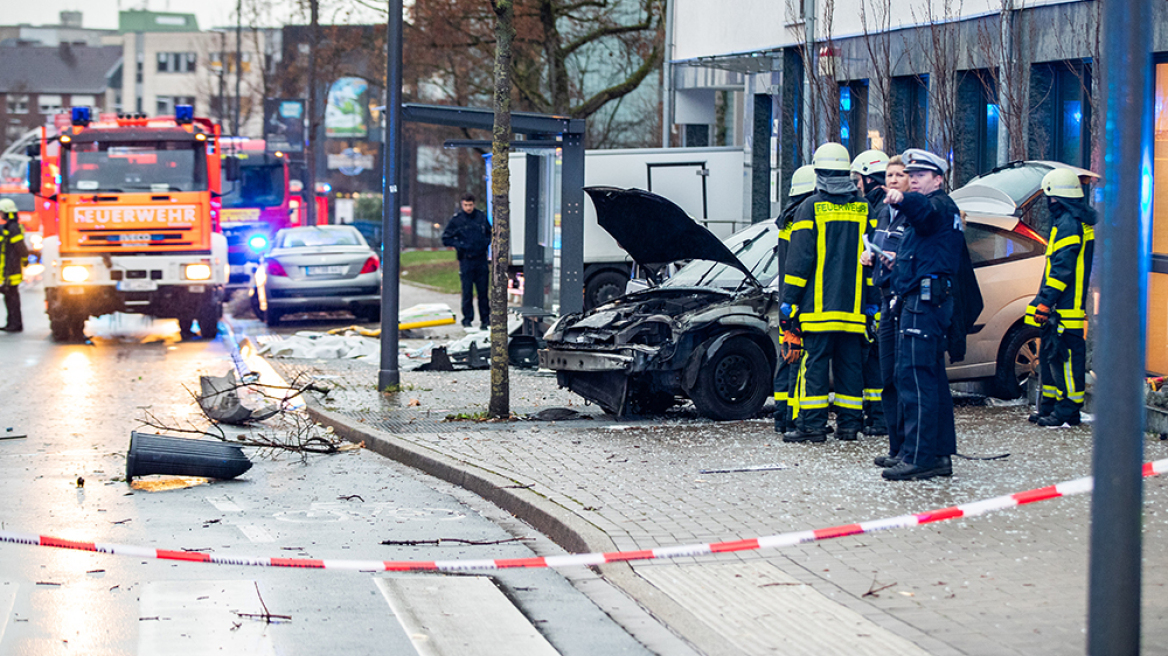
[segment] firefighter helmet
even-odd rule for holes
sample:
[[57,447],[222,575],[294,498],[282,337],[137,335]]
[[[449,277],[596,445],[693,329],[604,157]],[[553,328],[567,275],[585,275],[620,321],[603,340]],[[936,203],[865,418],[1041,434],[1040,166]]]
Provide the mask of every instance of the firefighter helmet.
[[0,199],[0,215],[7,217],[10,215],[15,215],[18,210],[14,201],[8,198]]
[[815,190],[816,180],[816,175],[813,166],[802,166],[795,171],[791,178],[791,184],[789,192],[789,197],[793,197],[811,193]]
[[1042,188],[1045,196],[1068,198],[1084,198],[1082,186],[1077,175],[1073,170],[1066,168],[1055,168],[1046,174],[1042,180]]
[[852,161],[851,168],[851,172],[866,176],[870,176],[885,173],[889,160],[888,155],[881,150],[871,149],[861,153]]
[[851,159],[846,147],[841,144],[834,142],[827,142],[817,148],[813,156],[813,166],[815,170],[849,172]]

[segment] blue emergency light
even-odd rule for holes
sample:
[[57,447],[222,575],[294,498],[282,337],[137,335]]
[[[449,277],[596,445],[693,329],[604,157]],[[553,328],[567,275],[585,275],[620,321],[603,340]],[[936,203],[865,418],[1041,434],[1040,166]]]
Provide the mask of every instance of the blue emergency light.
[[71,119],[72,125],[77,126],[84,127],[88,126],[91,121],[91,109],[88,107],[73,107],[71,110]]
[[175,121],[179,124],[189,124],[193,122],[194,114],[194,107],[191,105],[175,105]]
[[252,235],[248,240],[249,247],[255,252],[261,252],[268,246],[268,240],[266,236],[257,234],[258,235]]

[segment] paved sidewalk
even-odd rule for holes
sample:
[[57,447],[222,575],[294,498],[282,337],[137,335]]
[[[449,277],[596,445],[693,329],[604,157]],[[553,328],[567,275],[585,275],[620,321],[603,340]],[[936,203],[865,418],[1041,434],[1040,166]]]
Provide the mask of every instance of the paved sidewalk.
[[[273,367],[288,377],[305,372],[334,387],[329,397],[311,404],[318,415],[385,454],[471,489],[539,528],[570,551],[636,549],[743,538],[857,522],[922,511],[1043,486],[1090,474],[1091,429],[1043,430],[1026,423],[1026,407],[964,404],[958,408],[959,449],[968,454],[1011,454],[1000,461],[955,461],[953,478],[914,483],[885,483],[870,460],[884,448],[878,439],[810,445],[783,444],[766,420],[719,423],[699,419],[688,405],[662,419],[617,422],[556,385],[554,376],[512,369],[512,410],[521,417],[554,406],[578,410],[587,418],[560,422],[517,421],[500,423],[445,421],[446,416],[484,411],[489,397],[489,371],[404,372],[402,393],[383,395],[375,391],[377,367],[368,362],[272,360]],[[983,517],[825,541],[784,549],[601,567],[601,572],[705,654],[789,654],[1064,654],[1084,651],[1089,501],[1088,496],[1044,502]],[[1168,653],[1168,531],[1165,480],[1146,480],[1143,614],[1144,653]],[[781,463],[785,470],[703,475],[698,470]],[[1150,439],[1145,443],[1146,461],[1168,457],[1168,442]]]

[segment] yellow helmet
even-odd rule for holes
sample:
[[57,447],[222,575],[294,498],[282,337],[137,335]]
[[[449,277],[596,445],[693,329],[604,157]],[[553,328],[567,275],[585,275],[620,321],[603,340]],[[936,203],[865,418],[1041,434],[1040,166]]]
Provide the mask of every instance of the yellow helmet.
[[8,215],[9,214],[16,214],[18,210],[13,199],[5,198],[0,200],[0,214]]
[[827,142],[817,148],[813,156],[813,167],[817,170],[850,172],[851,158],[846,148],[841,144],[834,142]]
[[1046,174],[1042,180],[1042,189],[1046,196],[1069,198],[1084,198],[1082,186],[1077,175],[1073,170],[1066,168],[1055,168]]
[[885,172],[889,161],[888,155],[882,151],[873,149],[861,153],[852,161],[851,168],[851,172],[865,176],[869,176]]
[[813,167],[808,164],[797,169],[792,175],[789,193],[789,197],[793,197],[806,194],[811,193],[815,190],[816,180],[816,175]]

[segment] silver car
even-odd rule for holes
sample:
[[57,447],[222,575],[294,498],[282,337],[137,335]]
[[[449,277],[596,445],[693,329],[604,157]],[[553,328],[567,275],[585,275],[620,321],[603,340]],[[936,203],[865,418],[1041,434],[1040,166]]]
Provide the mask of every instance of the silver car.
[[309,311],[348,310],[362,321],[373,321],[380,317],[381,270],[379,258],[356,229],[350,226],[315,226],[289,228],[278,231],[273,240],[273,248],[263,256],[253,278],[252,301],[258,316],[270,326],[275,325],[286,314]]

